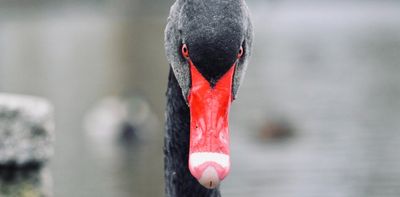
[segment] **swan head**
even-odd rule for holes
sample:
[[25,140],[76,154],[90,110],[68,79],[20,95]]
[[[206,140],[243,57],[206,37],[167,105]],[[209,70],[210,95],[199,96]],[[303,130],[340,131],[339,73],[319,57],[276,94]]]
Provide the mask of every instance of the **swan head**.
[[188,164],[191,174],[205,187],[211,189],[217,187],[222,180],[226,177],[230,169],[228,117],[231,103],[237,96],[238,90],[246,70],[252,47],[253,32],[248,10],[244,0],[177,0],[171,9],[165,32],[165,43],[166,55],[175,76],[181,88],[183,97],[190,109],[190,143]]

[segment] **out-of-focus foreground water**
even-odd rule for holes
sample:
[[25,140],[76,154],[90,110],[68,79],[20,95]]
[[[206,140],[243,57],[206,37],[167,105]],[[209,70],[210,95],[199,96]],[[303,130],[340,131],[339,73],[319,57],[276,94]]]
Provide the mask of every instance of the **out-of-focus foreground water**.
[[[231,113],[231,142],[232,166],[231,173],[221,186],[223,196],[277,196],[282,197],[315,196],[342,197],[367,196],[382,197],[400,195],[400,64],[400,3],[393,1],[304,1],[300,2],[280,1],[249,1],[255,28],[255,44],[253,56],[243,85]],[[54,196],[163,196],[163,115],[168,66],[164,56],[163,31],[171,1],[143,1],[89,1],[85,3],[71,2],[24,1],[17,3],[10,1],[0,2],[0,91],[38,95],[47,97],[55,104],[57,132],[55,147],[56,153],[51,163]],[[139,95],[147,99],[158,118],[139,131],[143,138],[133,146],[119,146],[104,139],[90,139],[83,126],[86,115],[98,100],[108,95]],[[275,119],[281,119],[291,125],[293,134],[286,139],[274,140],[262,140],[259,133],[264,124]]]

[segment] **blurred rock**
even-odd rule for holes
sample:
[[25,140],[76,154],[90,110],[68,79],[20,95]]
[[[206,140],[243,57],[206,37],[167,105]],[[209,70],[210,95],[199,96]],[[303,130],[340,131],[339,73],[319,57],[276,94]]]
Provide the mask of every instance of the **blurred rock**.
[[54,131],[53,114],[53,107],[48,101],[42,98],[22,95],[16,95],[0,93],[0,166],[14,164],[17,166],[21,166],[30,163],[43,163],[47,161],[53,153],[52,143]]

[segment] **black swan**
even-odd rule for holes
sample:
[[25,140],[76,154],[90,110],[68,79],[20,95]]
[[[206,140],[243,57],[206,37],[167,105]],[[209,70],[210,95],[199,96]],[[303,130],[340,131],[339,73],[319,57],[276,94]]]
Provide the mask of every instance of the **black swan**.
[[166,196],[180,197],[197,196],[220,196],[218,186],[228,173],[230,168],[229,145],[228,118],[231,102],[235,99],[249,59],[252,44],[253,32],[248,10],[244,0],[177,0],[171,8],[165,32],[165,45],[166,53],[170,66],[169,78],[167,91],[166,126],[164,153],[166,189]]

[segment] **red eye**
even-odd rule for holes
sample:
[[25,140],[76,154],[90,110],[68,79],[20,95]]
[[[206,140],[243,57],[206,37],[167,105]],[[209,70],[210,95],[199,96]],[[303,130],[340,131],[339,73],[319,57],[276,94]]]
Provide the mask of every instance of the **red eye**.
[[244,52],[244,50],[242,46],[241,45],[239,52],[238,51],[238,56],[236,57],[241,58]]
[[181,51],[183,56],[186,58],[189,58],[189,53],[188,48],[186,44],[183,44],[182,47]]

